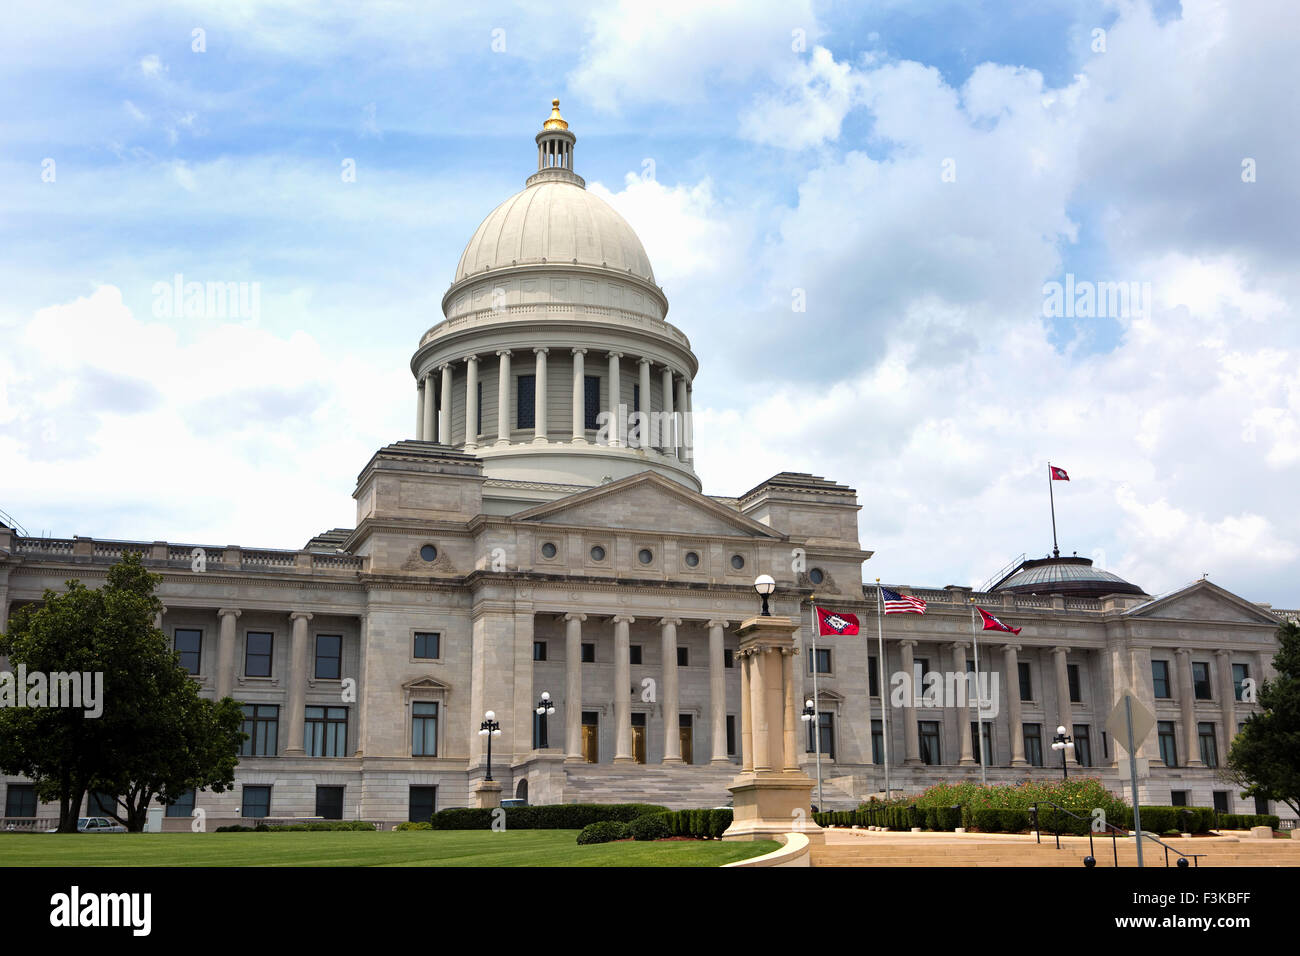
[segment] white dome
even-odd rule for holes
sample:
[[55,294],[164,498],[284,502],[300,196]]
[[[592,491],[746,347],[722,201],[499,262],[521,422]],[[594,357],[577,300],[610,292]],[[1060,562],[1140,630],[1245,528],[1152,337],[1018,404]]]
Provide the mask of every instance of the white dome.
[[466,246],[456,270],[455,282],[492,270],[527,264],[575,264],[590,267],[604,267],[654,283],[650,262],[634,230],[612,207],[576,183],[561,180],[536,182],[497,206],[482,222]]

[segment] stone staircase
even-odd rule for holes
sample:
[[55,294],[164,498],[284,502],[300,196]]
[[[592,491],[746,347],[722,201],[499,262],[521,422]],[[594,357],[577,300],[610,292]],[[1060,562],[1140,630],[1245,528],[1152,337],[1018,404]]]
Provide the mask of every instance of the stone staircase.
[[[641,802],[658,804],[674,809],[695,809],[728,806],[733,798],[728,790],[738,773],[738,766],[690,765],[667,767],[653,765],[565,764],[564,802],[599,803],[624,803]],[[826,809],[843,810],[855,809],[859,802],[855,796],[823,780]]]

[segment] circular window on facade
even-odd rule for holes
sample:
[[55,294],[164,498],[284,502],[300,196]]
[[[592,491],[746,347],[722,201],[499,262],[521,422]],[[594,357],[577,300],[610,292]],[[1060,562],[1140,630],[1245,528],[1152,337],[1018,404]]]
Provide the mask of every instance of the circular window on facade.
[[593,561],[599,562],[604,560],[606,555],[605,549],[601,546],[597,545],[591,548],[590,555]]
[[541,552],[543,556],[548,559],[556,557],[557,549],[555,543],[547,542],[542,545]]
[[731,566],[736,570],[742,570],[745,566],[745,559],[740,554],[736,554],[731,557]]
[[649,549],[641,549],[638,554],[638,559],[641,564],[646,565],[651,564],[653,560],[653,552]]
[[432,562],[437,558],[438,552],[435,546],[427,544],[420,548],[420,555],[422,559],[427,562]]
[[815,585],[820,585],[824,580],[824,574],[820,568],[813,567],[809,572],[809,580]]
[[698,566],[700,560],[697,552],[692,551],[688,551],[685,555],[684,559],[687,566],[693,568]]

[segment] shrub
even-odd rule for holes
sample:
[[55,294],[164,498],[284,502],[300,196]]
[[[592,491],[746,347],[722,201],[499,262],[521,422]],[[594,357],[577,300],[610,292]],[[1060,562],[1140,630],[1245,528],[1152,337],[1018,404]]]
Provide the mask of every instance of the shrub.
[[[592,823],[605,821],[630,822],[641,815],[668,812],[666,807],[650,804],[563,804],[504,808],[506,829],[581,829]],[[483,808],[455,808],[441,811],[433,815],[431,822],[434,830],[459,830],[490,829],[495,810]]]
[[605,843],[629,838],[629,825],[620,821],[610,820],[605,820],[589,824],[582,829],[577,838],[577,844],[582,845]]
[[649,814],[638,817],[626,826],[629,834],[635,841],[646,841],[664,839],[670,836],[670,829],[667,821],[662,814]]
[[359,831],[374,832],[376,828],[374,824],[366,821],[312,821],[298,824],[283,824],[259,825],[257,829],[272,832],[315,831]]
[[709,810],[710,824],[710,836],[715,839],[720,839],[725,831],[730,827],[733,821],[734,810],[720,808]]
[[668,827],[670,836],[687,836],[699,839],[721,838],[722,833],[732,824],[733,812],[730,808],[714,809],[667,811],[661,815]]
[[253,832],[253,828],[245,825],[226,825],[215,828],[217,829],[213,832]]
[[432,824],[426,821],[421,821],[413,822],[409,821],[397,824],[393,829],[395,831],[428,831],[433,829]]

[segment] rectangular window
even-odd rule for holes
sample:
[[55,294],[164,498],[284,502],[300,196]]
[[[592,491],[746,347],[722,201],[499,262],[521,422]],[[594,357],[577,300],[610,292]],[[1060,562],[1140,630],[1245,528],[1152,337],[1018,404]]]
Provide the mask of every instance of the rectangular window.
[[341,676],[341,635],[331,634],[317,634],[316,642],[315,679],[339,680]]
[[34,785],[10,783],[7,787],[5,817],[36,817],[37,801]]
[[516,427],[520,429],[530,429],[535,428],[535,394],[536,380],[533,374],[522,374],[517,376],[516,417]]
[[876,697],[880,695],[879,686],[879,662],[877,657],[873,656],[869,658],[869,696]]
[[1211,700],[1212,696],[1209,672],[1209,666],[1207,662],[1192,662],[1192,668],[1195,700]]
[[818,648],[814,649],[810,648],[808,657],[809,673],[826,674],[831,673],[831,650],[826,648]]
[[179,664],[190,674],[195,675],[200,674],[202,631],[197,629],[188,629],[176,628],[174,634],[174,648],[179,654]]
[[582,663],[595,663],[595,644],[590,642],[583,642],[581,645],[581,659]]
[[1207,768],[1214,768],[1218,766],[1217,755],[1217,745],[1215,733],[1215,726],[1213,722],[1200,722],[1198,726],[1198,732],[1201,760]]
[[413,785],[409,787],[408,814],[408,821],[413,822],[429,822],[436,810],[436,786],[417,786]]
[[477,382],[476,399],[477,408],[476,415],[476,426],[477,428],[476,437],[480,437],[483,433],[483,383],[481,380]]
[[726,716],[726,748],[728,756],[734,756],[736,752],[735,716],[730,714]]
[[640,387],[639,383],[633,383],[633,412],[641,412],[641,404]]
[[643,662],[642,649],[642,645],[629,645],[629,661],[631,665],[641,665]]
[[1247,664],[1232,664],[1232,670],[1234,689],[1234,699],[1242,702],[1243,682],[1249,678],[1249,669]]
[[1230,812],[1229,799],[1229,791],[1213,791],[1213,807],[1216,812],[1221,813],[1226,813]]
[[1028,662],[1018,662],[1018,670],[1020,701],[1033,701],[1033,694],[1030,666]]
[[278,736],[278,705],[254,704],[245,704],[242,708],[244,716],[242,731],[250,736],[242,743],[241,756],[273,756],[277,754]]
[[724,668],[733,668],[734,664],[734,652],[730,649],[724,649],[723,654]]
[[1067,677],[1070,702],[1082,702],[1080,671],[1079,665],[1075,664],[1067,664]]
[[983,733],[983,746],[979,747],[974,744],[979,737],[980,721],[972,721],[971,726],[971,734],[972,750],[976,760],[981,761],[986,766],[992,765],[992,725],[990,721],[982,723]]
[[1092,767],[1090,732],[1089,725],[1073,725],[1073,736],[1075,760],[1081,767]]
[[941,754],[939,721],[918,721],[920,756],[923,763],[927,765],[938,765],[941,761]]
[[1254,796],[1255,813],[1258,815],[1266,815],[1270,813],[1268,797]]
[[325,820],[343,820],[344,786],[316,786],[316,792],[315,815]]
[[269,816],[271,791],[271,786],[262,786],[244,785],[242,789],[242,801],[241,816],[247,818],[263,818]]
[[1107,733],[1105,730],[1101,730],[1101,738],[1103,753],[1103,758],[1109,760]]
[[677,667],[685,667],[689,666],[689,655],[687,647],[678,646],[676,650],[677,654]]
[[246,647],[245,676],[252,677],[270,677],[272,672],[272,659],[273,635],[269,632],[248,631],[246,635]]
[[918,698],[924,694],[925,686],[925,676],[928,671],[928,658],[914,658],[913,671],[914,669],[913,678],[914,682],[913,693]]
[[415,632],[414,637],[413,657],[417,659],[438,659],[440,655],[440,634],[435,632]]
[[110,816],[117,812],[117,799],[111,794],[93,791],[88,795],[87,804],[87,816]]
[[1167,699],[1171,698],[1169,675],[1169,662],[1165,660],[1152,660],[1152,667],[1153,693],[1156,699]]
[[1036,723],[1032,724],[1027,723],[1022,725],[1026,761],[1032,766],[1043,767],[1043,755],[1041,733],[1041,725]]
[[437,732],[438,704],[434,702],[413,702],[412,707],[412,756],[437,756]]
[[304,750],[307,756],[320,757],[347,757],[346,743],[347,739],[347,707],[308,706],[305,713],[304,734]]
[[584,376],[584,429],[598,429],[597,419],[600,412],[600,376]]
[[884,744],[882,721],[873,719],[871,723],[872,762],[878,766],[883,764],[884,760],[883,750]]
[[1187,790],[1171,790],[1171,806],[1187,806],[1188,794]]
[[533,641],[533,660],[543,662],[547,660],[547,647],[545,641]]
[[1162,762],[1169,767],[1177,767],[1177,754],[1175,728],[1174,721],[1158,721],[1158,738],[1159,750]]
[[194,789],[189,789],[174,803],[165,808],[165,817],[178,817],[187,818],[193,815],[196,795]]

